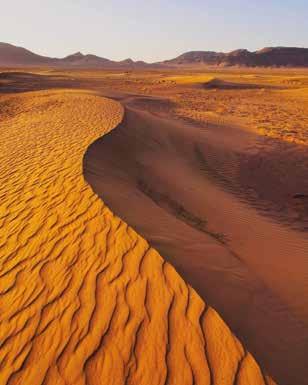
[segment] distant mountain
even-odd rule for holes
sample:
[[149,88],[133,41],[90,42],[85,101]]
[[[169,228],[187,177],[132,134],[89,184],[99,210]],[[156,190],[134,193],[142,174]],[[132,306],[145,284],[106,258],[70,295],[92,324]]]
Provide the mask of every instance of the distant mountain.
[[24,48],[15,46],[10,44],[0,42],[0,66],[17,66],[21,65],[23,66],[42,65],[46,65],[55,64],[58,60],[47,57],[38,55]]
[[199,64],[216,65],[221,62],[225,54],[211,51],[190,51],[192,52],[187,52],[173,59],[164,61],[163,60],[162,64],[171,65],[189,65],[194,64],[198,65]]
[[161,63],[162,64],[170,66],[198,66],[202,65],[213,66],[229,66],[268,67],[280,66],[297,67],[308,67],[308,48],[284,47],[268,47],[255,52],[251,52],[245,49],[240,49],[227,53],[207,51],[192,51],[183,54],[174,59],[168,60]]
[[116,62],[111,61],[111,60],[94,55],[90,54],[85,55],[80,52],[76,53],[68,56],[62,59],[60,59],[60,65],[70,65],[78,67],[99,67],[112,66],[116,64]]
[[284,66],[293,67],[308,67],[308,48],[284,47],[274,47],[264,48],[258,51],[252,52],[245,49],[236,50],[228,53],[209,51],[193,51],[182,54],[176,58],[158,63],[149,64],[142,61],[135,61],[128,59],[121,61],[113,61],[105,58],[90,54],[85,55],[80,52],[78,52],[63,58],[54,58],[38,55],[24,48],[5,43],[0,43],[0,67],[38,67],[45,66],[66,68],[131,69],[137,68],[146,69],[168,67],[215,66],[229,66],[266,67]]
[[132,59],[128,59],[121,61],[114,61],[94,55],[89,54],[85,55],[80,52],[78,52],[63,58],[52,58],[38,55],[24,48],[5,43],[0,43],[0,67],[28,67],[45,66],[71,68],[119,68],[128,69],[135,68],[154,67],[158,65],[151,65],[141,61],[133,61]]

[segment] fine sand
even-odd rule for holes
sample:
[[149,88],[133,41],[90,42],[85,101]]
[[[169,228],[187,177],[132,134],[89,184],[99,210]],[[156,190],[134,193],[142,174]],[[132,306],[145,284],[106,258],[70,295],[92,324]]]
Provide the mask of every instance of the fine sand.
[[[208,123],[206,127],[173,121],[168,118],[163,100],[143,97],[118,97],[126,107],[124,122],[109,134],[92,144],[86,154],[84,162],[85,178],[111,209],[132,226],[172,263],[184,278],[196,289],[198,293],[217,309],[265,367],[283,384],[308,384],[307,354],[308,350],[308,273],[307,204],[305,195],[297,193],[307,191],[307,150],[299,145],[264,137],[228,122],[216,120]],[[165,119],[156,115],[163,114]]]
[[[112,213],[84,180],[82,173],[82,160],[87,147],[119,124],[123,117],[123,109],[119,103],[88,93],[74,90],[27,92],[13,95],[5,82],[5,92],[11,93],[0,97],[1,140],[0,151],[0,384],[34,385],[39,384],[136,384],[273,385],[273,381],[267,377],[222,320],[154,249],[131,228]],[[239,303],[233,308],[234,319],[241,317],[244,326],[250,314],[245,314],[246,280],[251,279],[252,288],[270,293],[243,264],[212,235],[196,229],[196,217],[190,217],[185,208],[176,216],[179,207],[165,199],[166,209],[153,204],[156,192],[168,192],[171,187],[162,180],[162,190],[156,190],[157,178],[167,177],[169,172],[177,170],[179,158],[184,168],[178,174],[178,182],[185,182],[188,153],[170,157],[166,151],[155,152],[159,143],[141,135],[136,142],[131,142],[130,112],[122,125],[106,138],[111,141],[110,147],[99,141],[92,147],[88,155],[102,144],[109,166],[120,165],[111,168],[105,180],[106,165],[100,157],[86,160],[90,172],[86,173],[88,179],[106,188],[106,198],[124,218],[133,213],[130,218],[154,243],[157,226],[157,246],[166,244],[166,255],[203,295],[205,286],[212,289],[207,292],[213,303],[214,292],[220,293],[218,304],[225,300],[226,314],[230,315],[232,294],[238,295]],[[143,146],[148,162],[139,176],[135,175],[133,153],[139,156]],[[281,306],[272,293],[266,302],[257,302],[266,320],[270,306]],[[235,286],[234,292],[229,286],[229,299],[223,286],[227,280]],[[183,249],[179,255],[174,243],[176,236]],[[126,147],[121,139],[126,127],[128,140]],[[22,91],[30,84],[25,79],[17,90]],[[153,172],[148,180],[143,173],[150,171],[152,162]],[[271,348],[267,353],[269,363],[274,353]],[[203,194],[213,194],[205,187]],[[99,177],[90,178],[95,170]],[[176,179],[171,174],[170,185]],[[161,177],[156,171],[165,171]],[[179,199],[175,193],[170,199]]]
[[[206,71],[124,71],[69,70],[57,71],[45,68],[0,73],[0,128],[1,132],[0,193],[0,383],[49,384],[257,384],[272,383],[208,304],[213,306],[260,363],[262,368],[282,384],[307,384],[307,308],[308,150],[308,72],[300,69],[214,69]],[[127,225],[111,213],[83,179],[82,159],[88,145],[119,124],[124,112],[118,103],[98,97],[98,93],[119,100],[127,109],[123,124],[92,146],[85,157],[84,170],[87,179],[111,208],[150,241],[207,303],[203,301],[155,251]],[[96,95],[78,91],[84,89],[95,90]],[[54,91],[29,92],[50,89]]]

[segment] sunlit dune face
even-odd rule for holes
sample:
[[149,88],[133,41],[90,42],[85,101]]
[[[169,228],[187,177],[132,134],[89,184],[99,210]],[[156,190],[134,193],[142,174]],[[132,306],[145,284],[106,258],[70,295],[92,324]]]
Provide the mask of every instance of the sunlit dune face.
[[0,96],[1,137],[0,166],[0,256],[1,260],[0,277],[0,384],[7,384],[183,384],[272,384],[213,309],[207,307],[201,299],[153,249],[129,227],[112,213],[93,192],[82,176],[82,158],[89,144],[118,125],[124,115],[120,104],[88,93],[67,90]]

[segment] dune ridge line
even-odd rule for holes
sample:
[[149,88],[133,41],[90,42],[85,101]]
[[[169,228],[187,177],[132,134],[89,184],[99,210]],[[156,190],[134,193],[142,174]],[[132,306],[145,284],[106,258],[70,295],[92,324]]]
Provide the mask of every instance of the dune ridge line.
[[218,384],[275,384],[263,372],[215,311],[206,305],[193,289],[185,283],[174,269],[131,228],[108,209],[85,181],[82,174],[82,158],[88,146],[98,138],[118,125],[123,119],[123,108],[119,103],[87,92],[66,90],[62,91],[46,91],[0,96],[1,125],[0,178],[1,209],[0,213],[0,384]]

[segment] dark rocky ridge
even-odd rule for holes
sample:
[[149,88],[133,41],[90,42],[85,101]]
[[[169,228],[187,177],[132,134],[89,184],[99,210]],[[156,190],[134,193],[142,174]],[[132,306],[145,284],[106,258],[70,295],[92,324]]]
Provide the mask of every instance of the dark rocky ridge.
[[290,67],[308,67],[308,48],[284,47],[269,47],[253,52],[243,49],[236,50],[228,53],[205,51],[193,51],[185,53],[174,59],[168,60],[163,62],[164,64],[174,66],[206,65],[223,66],[236,66],[259,67],[273,67],[277,66]]
[[134,61],[130,59],[119,61],[113,61],[105,58],[90,54],[85,55],[80,52],[61,58],[54,58],[38,55],[24,48],[5,43],[0,43],[0,67],[27,67],[41,66],[77,68],[106,68],[131,69],[138,68],[145,69],[171,67],[212,66],[236,66],[259,67],[308,67],[308,48],[284,47],[276,47],[264,48],[258,51],[253,52],[243,49],[236,50],[228,53],[209,51],[193,51],[185,53],[173,59],[151,64],[141,61]]
[[122,69],[155,67],[159,65],[153,65],[140,61],[133,61],[132,59],[128,59],[121,61],[113,61],[105,58],[90,54],[85,55],[80,52],[75,53],[62,58],[52,58],[38,55],[24,48],[5,43],[0,43],[0,67],[27,67],[46,66],[53,67],[76,68],[115,68]]

